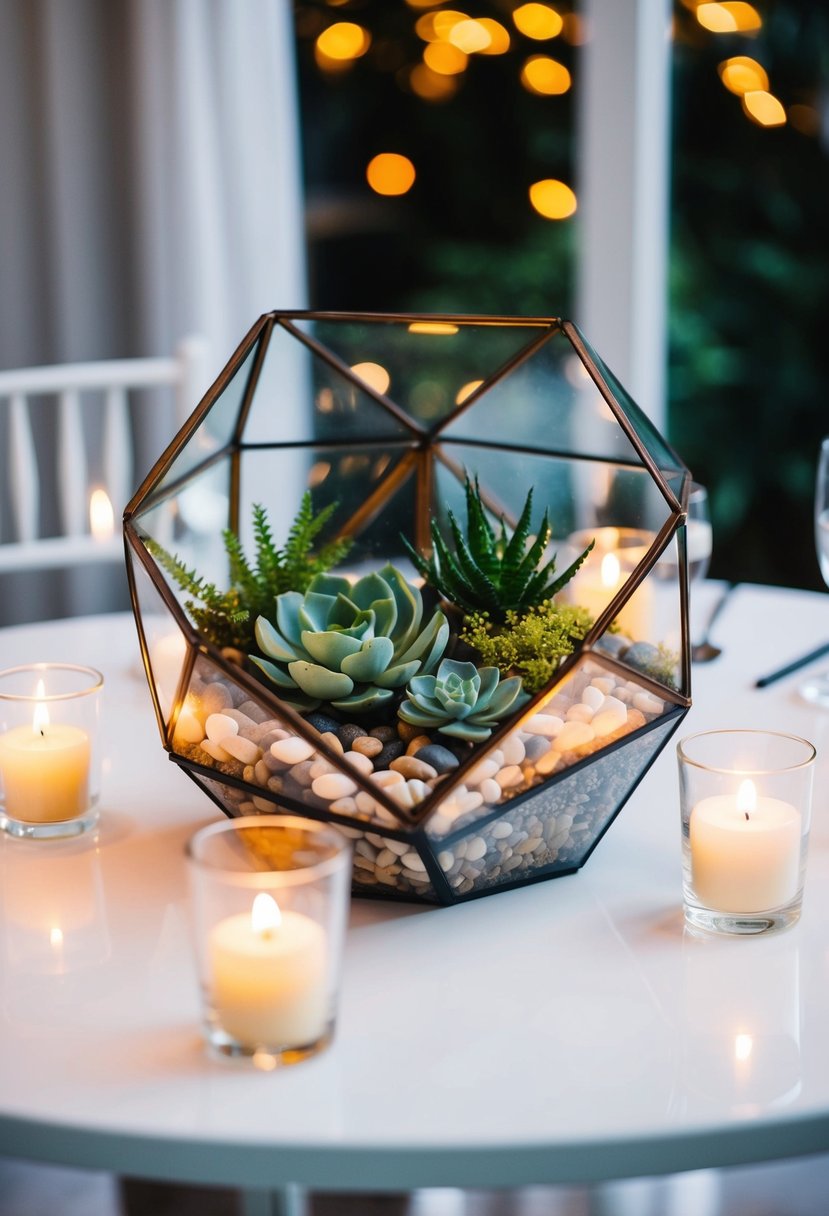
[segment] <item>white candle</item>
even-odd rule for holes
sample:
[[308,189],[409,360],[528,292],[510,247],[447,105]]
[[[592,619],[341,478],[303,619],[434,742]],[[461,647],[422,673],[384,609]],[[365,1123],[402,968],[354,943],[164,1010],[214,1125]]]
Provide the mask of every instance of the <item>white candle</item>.
[[288,910],[281,912],[272,897],[263,893],[256,896],[251,913],[238,914],[218,922],[209,934],[208,950],[214,1012],[224,1031],[244,1047],[301,1047],[320,1040],[331,1017],[326,979],[326,934],[320,925],[303,914]]
[[[617,550],[589,554],[582,571],[572,582],[572,598],[574,602],[587,609],[595,619],[601,614],[629,576],[631,569],[630,558],[620,551],[625,557],[624,568]],[[652,591],[649,582],[641,584],[630,600],[624,605],[615,618],[620,630],[634,641],[647,639],[651,629],[652,603]]]
[[736,794],[706,797],[693,807],[689,822],[692,883],[695,893],[705,907],[724,912],[749,913],[769,910],[788,904],[799,889],[802,825],[800,812],[791,803],[768,797],[758,797],[753,782],[745,780]]
[[[36,702],[32,725],[13,728],[0,736],[0,771],[3,781],[4,809],[8,818],[31,823],[47,823],[71,820],[83,814],[89,807],[90,739],[84,730],[69,724],[51,724],[45,704]],[[42,681],[36,695],[43,696]]]

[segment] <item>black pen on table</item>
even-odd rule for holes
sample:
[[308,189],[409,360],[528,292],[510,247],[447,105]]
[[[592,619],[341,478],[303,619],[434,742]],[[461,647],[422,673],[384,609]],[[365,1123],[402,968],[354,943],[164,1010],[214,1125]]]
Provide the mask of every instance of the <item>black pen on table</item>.
[[755,683],[755,688],[763,688],[799,670],[803,667],[829,654],[829,642],[824,644],[777,670],[757,679]]

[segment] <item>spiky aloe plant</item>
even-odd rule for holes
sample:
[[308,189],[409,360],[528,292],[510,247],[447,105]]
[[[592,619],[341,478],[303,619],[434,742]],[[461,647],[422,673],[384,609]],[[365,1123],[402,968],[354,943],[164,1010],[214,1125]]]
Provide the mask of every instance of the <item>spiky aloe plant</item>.
[[529,489],[519,521],[511,535],[502,516],[500,530],[497,534],[489,521],[482,501],[477,476],[473,482],[467,477],[465,483],[467,522],[465,533],[452,512],[448,515],[455,551],[451,551],[434,519],[431,524],[433,551],[431,559],[424,558],[403,538],[418,572],[445,599],[455,604],[467,613],[486,612],[493,621],[503,622],[510,611],[521,613],[555,596],[573,577],[593,547],[594,542],[559,576],[555,577],[556,555],[540,566],[552,534],[546,509],[534,540],[530,544],[533,489]]

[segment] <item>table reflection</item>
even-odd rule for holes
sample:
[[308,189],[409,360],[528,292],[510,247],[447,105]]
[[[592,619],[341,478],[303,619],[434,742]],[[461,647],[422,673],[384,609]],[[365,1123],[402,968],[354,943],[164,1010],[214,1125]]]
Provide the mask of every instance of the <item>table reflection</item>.
[[725,1104],[735,1116],[750,1117],[769,1108],[788,1105],[799,1095],[802,1085],[800,1039],[800,953],[787,934],[778,939],[726,942],[701,941],[685,931],[682,947],[685,1019],[683,1071],[688,1103],[693,1109],[695,1095],[705,1103]]

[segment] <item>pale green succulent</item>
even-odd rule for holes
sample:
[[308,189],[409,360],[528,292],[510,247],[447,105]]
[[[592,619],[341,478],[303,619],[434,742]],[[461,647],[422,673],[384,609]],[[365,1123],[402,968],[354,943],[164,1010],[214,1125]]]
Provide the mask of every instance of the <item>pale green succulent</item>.
[[516,676],[501,680],[498,668],[489,666],[478,668],[471,662],[443,659],[435,675],[420,674],[411,679],[406,690],[406,699],[398,709],[398,716],[409,724],[425,728],[437,729],[440,733],[477,742],[487,739],[496,723],[510,712],[521,708],[529,699],[529,694],[522,692],[522,679]]
[[437,610],[423,627],[423,604],[420,589],[408,583],[395,566],[389,565],[352,583],[348,578],[324,574],[315,576],[305,593],[287,592],[276,596],[276,625],[261,616],[256,620],[255,637],[262,655],[251,655],[251,660],[277,688],[280,698],[303,712],[325,703],[354,714],[375,710],[394,698],[394,690],[404,687],[413,676],[434,671],[443,654],[449,637],[449,624],[444,614]]

